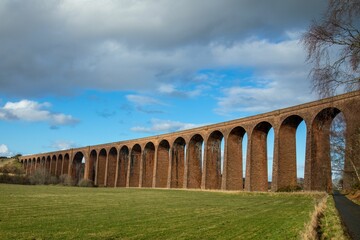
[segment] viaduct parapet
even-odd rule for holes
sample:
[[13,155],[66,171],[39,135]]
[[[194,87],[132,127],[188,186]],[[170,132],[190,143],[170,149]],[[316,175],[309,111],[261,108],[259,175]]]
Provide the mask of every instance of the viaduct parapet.
[[[91,180],[98,186],[115,187],[184,188],[260,191],[268,191],[268,175],[267,138],[269,130],[273,127],[274,133],[274,140],[272,178],[271,190],[275,191],[281,188],[297,185],[296,131],[300,123],[304,122],[306,126],[306,138],[304,184],[304,190],[332,191],[330,151],[330,139],[329,134],[332,121],[339,113],[343,113],[346,123],[345,142],[346,140],[344,188],[350,187],[355,178],[353,166],[360,168],[360,91],[341,95],[249,117],[187,130],[138,139],[117,142],[25,156],[19,158],[28,175],[41,167],[56,176],[67,174],[77,181],[83,178]],[[247,150],[245,177],[243,173],[243,143]],[[247,141],[243,140],[247,133]]]

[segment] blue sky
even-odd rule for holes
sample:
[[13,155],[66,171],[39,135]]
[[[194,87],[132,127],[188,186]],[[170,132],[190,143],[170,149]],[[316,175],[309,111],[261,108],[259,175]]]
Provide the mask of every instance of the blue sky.
[[154,135],[248,116],[317,99],[311,92],[308,76],[310,66],[305,63],[306,53],[299,40],[313,19],[318,18],[326,7],[326,1],[294,0],[252,1],[248,0],[146,1],[118,0],[90,1],[77,0],[51,1],[30,0],[26,1],[2,0],[0,6],[0,155],[25,154],[53,151],[66,148],[85,146]]

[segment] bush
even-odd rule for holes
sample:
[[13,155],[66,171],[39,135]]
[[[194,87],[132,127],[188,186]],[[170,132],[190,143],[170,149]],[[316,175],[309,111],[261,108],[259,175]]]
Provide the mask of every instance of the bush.
[[289,186],[282,187],[277,190],[277,192],[294,192],[303,190],[301,186],[298,185],[292,186],[291,185]]
[[78,184],[79,187],[94,187],[94,185],[93,181],[86,179],[81,179]]
[[28,177],[23,175],[14,175],[4,174],[0,174],[0,183],[13,184],[18,184],[29,185],[30,183],[30,181]]
[[64,174],[60,176],[59,179],[59,183],[65,186],[74,186],[75,184],[74,180],[72,179],[70,175],[66,174]]
[[48,171],[42,168],[38,169],[37,169],[29,176],[30,182],[31,184],[36,185],[40,185],[49,184],[50,182],[51,177]]
[[360,190],[360,183],[358,182],[354,184],[353,183],[352,188],[354,190]]
[[56,185],[59,184],[59,178],[56,176],[50,176],[48,184]]
[[15,161],[13,162],[6,163],[3,167],[0,167],[0,173],[5,173],[5,174],[9,173],[14,174],[24,174],[25,172],[21,164]]

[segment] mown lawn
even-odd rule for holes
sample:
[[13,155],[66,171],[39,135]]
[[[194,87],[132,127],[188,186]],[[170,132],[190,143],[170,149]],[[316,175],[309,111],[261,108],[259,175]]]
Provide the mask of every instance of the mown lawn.
[[28,186],[0,184],[0,239],[298,239],[305,223],[310,219],[309,213],[314,210],[315,197],[303,194],[233,193],[198,191],[146,189],[96,188],[88,188],[53,186]]

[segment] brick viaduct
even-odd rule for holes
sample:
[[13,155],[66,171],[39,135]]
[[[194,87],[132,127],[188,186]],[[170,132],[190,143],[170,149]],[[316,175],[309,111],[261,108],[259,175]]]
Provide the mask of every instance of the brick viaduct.
[[[19,159],[29,175],[39,167],[47,169],[52,175],[59,176],[63,174],[69,174],[77,181],[83,178],[93,180],[97,186],[118,187],[189,188],[258,191],[268,191],[267,160],[267,136],[270,129],[274,129],[274,142],[272,182],[271,187],[274,192],[282,187],[293,186],[297,184],[296,165],[296,129],[303,120],[306,125],[306,145],[304,183],[304,190],[311,190],[330,191],[332,187],[331,173],[329,130],[333,119],[339,112],[343,113],[346,123],[346,138],[345,171],[351,172],[353,163],[360,169],[360,150],[359,141],[360,119],[360,91],[354,92],[254,116],[177,132],[144,138],[32,155],[24,156]],[[242,148],[243,143],[247,145],[246,168],[246,173],[243,177]],[[349,174],[344,180],[345,187],[350,185],[354,179],[354,174]],[[222,162],[221,157],[222,140],[224,151]],[[242,140],[246,133],[248,137],[248,142]]]

